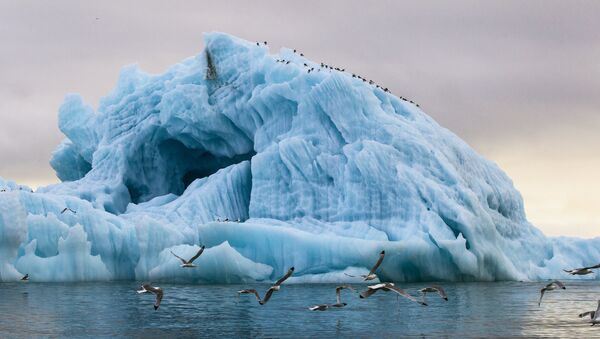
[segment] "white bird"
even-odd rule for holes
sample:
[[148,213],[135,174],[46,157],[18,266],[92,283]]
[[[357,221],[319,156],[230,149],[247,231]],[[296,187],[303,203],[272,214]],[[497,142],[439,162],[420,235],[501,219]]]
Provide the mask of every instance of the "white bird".
[[350,285],[342,285],[336,287],[336,303],[334,304],[322,304],[313,306],[309,308],[312,311],[324,311],[332,307],[340,308],[344,307],[348,304],[346,303],[341,301],[341,290],[346,288],[355,291]]
[[156,298],[155,301],[154,308],[156,311],[159,307],[163,297],[163,290],[159,287],[154,287],[148,284],[144,284],[143,286],[142,284],[142,289],[137,291],[137,293],[151,293],[155,294]]
[[566,289],[566,288],[562,282],[556,280],[548,284],[543,288],[540,291],[540,297],[538,302],[538,306],[542,305],[541,304],[541,302],[545,292],[548,291],[554,290],[558,288],[561,289]]
[[63,214],[67,211],[69,211],[75,214],[76,214],[76,211],[73,210],[67,207],[66,207],[59,213]]
[[[380,252],[380,255],[378,260],[367,275],[362,275],[360,276],[364,278],[364,281],[373,280],[378,277],[375,273],[378,268],[381,264],[385,256],[385,252],[384,250]],[[344,274],[351,277],[355,277],[355,276],[345,273]]]
[[425,297],[427,293],[431,293],[435,292],[439,294],[440,297],[447,301],[449,300],[445,291],[442,287],[438,286],[432,286],[421,289],[420,292],[421,292],[423,296],[423,300],[425,300]]
[[392,291],[412,301],[427,307],[427,303],[423,301],[420,301],[410,295],[400,288],[395,286],[393,283],[381,283],[374,285],[368,286],[367,290],[360,293],[360,298],[367,298],[378,291],[381,290],[388,292],[388,291]]
[[197,266],[193,265],[193,261],[197,259],[203,252],[205,248],[205,246],[201,246],[198,252],[193,257],[188,260],[186,260],[172,252],[173,251],[170,251],[172,255],[173,255],[181,261],[182,263],[181,267],[186,268],[192,268]]
[[599,299],[597,309],[594,311],[590,311],[579,314],[580,319],[589,315],[590,317],[590,321],[592,325],[593,326],[597,324],[600,324],[600,301]]
[[593,273],[592,269],[595,269],[600,268],[600,264],[597,264],[597,265],[586,267],[578,268],[567,270],[563,269],[565,272],[570,274],[571,275],[585,275]]
[[240,294],[255,294],[256,298],[260,305],[266,304],[271,297],[274,291],[280,291],[280,285],[293,274],[295,268],[291,267],[284,276],[277,280],[266,292],[263,298],[261,298],[258,292],[254,289],[244,289],[237,292]]

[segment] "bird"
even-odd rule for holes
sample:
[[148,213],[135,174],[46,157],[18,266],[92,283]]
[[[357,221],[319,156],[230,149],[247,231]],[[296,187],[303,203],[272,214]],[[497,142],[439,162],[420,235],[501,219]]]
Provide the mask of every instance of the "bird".
[[[383,249],[380,253],[379,259],[378,260],[367,275],[362,275],[360,276],[364,278],[364,281],[373,280],[378,277],[375,273],[375,272],[381,264],[385,256],[385,252]],[[351,275],[345,273],[345,275],[352,277],[356,277]]]
[[171,250],[170,253],[180,260],[182,263],[181,267],[186,268],[192,268],[197,266],[193,265],[193,261],[197,259],[203,252],[205,248],[204,244],[203,246],[201,246],[198,252],[192,257],[188,260],[186,260],[172,252]]
[[259,42],[256,42],[256,45],[259,46],[260,46]]
[[59,213],[63,214],[67,211],[69,211],[75,214],[76,214],[76,211],[73,210],[67,207],[66,207]]
[[448,301],[448,298],[446,293],[442,287],[436,286],[431,286],[421,289],[420,292],[421,292],[423,296],[423,300],[425,300],[425,297],[427,293],[437,292],[441,298],[442,298],[447,301]]
[[163,297],[163,290],[159,287],[154,287],[148,284],[144,284],[143,286],[142,284],[142,289],[137,291],[137,293],[152,293],[156,295],[155,304],[154,303],[154,308],[156,311],[159,307]]
[[541,302],[545,292],[548,291],[554,290],[558,288],[562,289],[566,289],[566,288],[563,283],[557,280],[555,281],[553,281],[540,290],[540,297],[538,302],[538,306],[542,305],[541,304]]
[[267,303],[274,291],[280,291],[280,285],[286,280],[293,274],[295,268],[291,267],[284,276],[279,279],[268,289],[263,298],[261,298],[258,292],[254,289],[245,289],[238,291],[238,294],[255,294],[256,298],[260,305],[263,305]]
[[360,298],[367,298],[378,291],[381,290],[388,292],[388,291],[392,291],[412,301],[427,307],[427,303],[424,301],[420,301],[415,298],[400,288],[395,286],[393,283],[386,282],[388,283],[382,283],[374,285],[370,285],[367,290],[360,293]]
[[6,192],[6,189],[2,189],[1,191],[0,189],[0,192]]
[[598,300],[598,306],[596,310],[594,311],[590,311],[579,314],[580,319],[589,315],[590,317],[591,322],[592,326],[597,325],[595,324],[600,324],[600,300]]
[[586,275],[594,272],[591,270],[594,269],[600,268],[600,264],[597,264],[597,265],[586,267],[572,269],[568,270],[564,269],[562,270],[572,275]]
[[27,274],[25,274],[20,280],[24,282],[30,281],[29,280],[29,275]]
[[264,45],[267,45],[267,41],[264,41]]
[[314,311],[324,311],[332,307],[340,308],[344,307],[348,304],[344,302],[341,302],[341,293],[340,293],[342,289],[349,289],[353,291],[354,292],[355,291],[353,287],[349,285],[341,285],[336,287],[336,303],[334,304],[322,304],[313,306],[309,308],[309,310]]
[[295,49],[292,51],[295,53],[298,51]]
[[304,56],[304,54],[302,53],[300,53],[300,56]]
[[289,64],[290,62],[291,61],[286,61],[286,64]]

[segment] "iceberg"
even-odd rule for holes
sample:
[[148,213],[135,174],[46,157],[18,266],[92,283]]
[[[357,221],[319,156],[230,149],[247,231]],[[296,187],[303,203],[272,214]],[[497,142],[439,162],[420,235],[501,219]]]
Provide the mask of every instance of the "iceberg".
[[[526,220],[522,197],[502,169],[482,157],[450,131],[437,124],[416,105],[347,73],[327,68],[285,48],[273,55],[267,47],[222,33],[205,34],[205,50],[157,75],[144,73],[135,66],[124,67],[115,89],[101,100],[96,110],[77,95],[68,95],[59,110],[59,127],[66,137],[49,160],[61,182],[33,191],[0,178],[0,261],[0,281],[15,281],[28,272],[32,281],[86,281],[128,279],[196,283],[228,283],[273,281],[291,266],[297,268],[290,283],[356,281],[347,275],[365,274],[383,249],[387,254],[378,274],[381,281],[462,281],[535,280],[566,276],[562,269],[600,262],[600,239],[548,238]],[[201,244],[207,247],[194,269],[181,269],[170,251],[190,256]]]

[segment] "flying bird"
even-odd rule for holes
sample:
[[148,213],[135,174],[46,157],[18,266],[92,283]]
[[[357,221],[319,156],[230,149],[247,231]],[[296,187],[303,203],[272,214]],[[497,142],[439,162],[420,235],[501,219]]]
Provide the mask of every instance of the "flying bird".
[[20,280],[24,282],[30,281],[29,280],[29,275],[27,274],[24,275],[26,276],[23,276]]
[[186,260],[172,252],[173,251],[170,251],[172,255],[173,255],[181,261],[182,263],[181,267],[186,268],[192,268],[197,266],[193,265],[193,261],[197,259],[203,252],[205,248],[204,244],[203,246],[201,246],[199,250],[193,257],[188,260]]
[[[381,264],[385,256],[385,252],[384,250],[380,252],[380,255],[378,260],[367,275],[362,275],[360,276],[364,278],[364,281],[373,280],[378,277],[375,273],[378,268]],[[345,275],[352,277],[356,277],[355,276],[351,275],[345,273]]]
[[545,292],[554,290],[558,288],[561,289],[566,289],[566,288],[562,282],[556,280],[548,284],[543,288],[540,291],[540,297],[538,302],[538,306],[542,305],[541,304],[541,302]]
[[590,311],[579,314],[580,319],[589,315],[590,317],[590,321],[592,325],[593,326],[597,324],[600,324],[600,301],[599,299],[597,309],[594,311]]
[[427,306],[426,302],[418,300],[400,288],[395,286],[393,283],[382,283],[374,285],[368,286],[367,290],[360,293],[360,298],[367,298],[369,297],[378,291],[381,290],[388,292],[391,291],[396,293],[412,301],[422,305]]
[[324,311],[332,307],[340,308],[344,307],[348,304],[346,303],[341,301],[341,290],[344,289],[351,289],[349,290],[356,291],[349,285],[342,285],[336,287],[336,303],[334,304],[322,304],[313,306],[309,308],[309,310],[314,311]]
[[431,286],[421,289],[420,291],[423,295],[423,300],[425,300],[425,297],[427,293],[438,293],[440,297],[447,301],[448,301],[448,298],[446,293],[442,287],[436,286]]
[[163,290],[159,287],[154,287],[148,284],[144,284],[143,286],[142,284],[142,289],[137,291],[137,293],[151,293],[155,294],[156,298],[155,301],[154,308],[156,311],[159,307],[163,297]]
[[594,272],[591,270],[594,269],[600,268],[600,264],[597,264],[597,265],[586,267],[578,268],[567,270],[563,269],[565,272],[570,274],[571,275],[586,275]]
[[292,275],[294,271],[294,267],[291,267],[284,276],[277,280],[266,292],[263,298],[261,298],[258,292],[254,289],[244,289],[237,292],[240,294],[255,294],[256,298],[260,305],[266,304],[271,297],[274,291],[280,291],[280,285]]
[[67,211],[69,211],[75,214],[76,214],[76,211],[73,210],[67,207],[66,207],[59,213],[63,214]]

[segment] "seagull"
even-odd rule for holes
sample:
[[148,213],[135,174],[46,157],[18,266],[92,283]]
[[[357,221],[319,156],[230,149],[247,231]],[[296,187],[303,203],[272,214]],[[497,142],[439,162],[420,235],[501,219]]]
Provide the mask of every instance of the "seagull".
[[353,291],[356,291],[349,285],[342,285],[336,287],[336,303],[334,304],[322,304],[313,306],[309,308],[309,310],[314,311],[324,311],[332,307],[340,308],[344,307],[348,304],[346,303],[341,302],[341,297],[340,293],[342,289],[349,289]]
[[548,284],[543,288],[540,291],[540,298],[538,302],[538,306],[542,305],[541,304],[542,299],[545,292],[548,291],[554,290],[558,288],[562,289],[566,289],[566,288],[563,283],[557,280]]
[[587,267],[571,269],[571,270],[562,270],[572,275],[586,275],[594,272],[591,270],[594,269],[600,268],[600,264],[598,264],[596,265]]
[[267,41],[264,41],[264,45],[267,45]]
[[263,298],[261,298],[258,292],[254,289],[244,289],[237,292],[240,294],[255,294],[256,298],[260,305],[263,305],[267,303],[274,291],[280,291],[280,285],[294,273],[294,267],[291,267],[284,276],[277,280],[266,292]]
[[300,53],[300,56],[304,56],[304,54],[302,53]]
[[192,268],[197,266],[193,265],[193,261],[197,259],[203,252],[205,248],[204,244],[203,246],[201,246],[199,250],[193,257],[188,260],[186,260],[172,252],[173,251],[170,251],[175,257],[179,259],[182,263],[181,267],[186,268]]
[[[368,274],[369,275],[362,275],[360,276],[364,278],[364,281],[373,280],[378,277],[375,273],[375,272],[381,264],[385,256],[385,252],[383,249],[380,253],[379,259],[378,260]],[[345,275],[352,277],[356,277],[351,275],[345,273]]]
[[67,207],[66,207],[59,213],[63,214],[67,211],[69,211],[75,214],[76,214],[76,211],[73,210]]
[[29,280],[29,275],[27,274],[24,275],[26,276],[23,276],[20,280],[24,282],[30,281]]
[[447,301],[448,301],[448,298],[446,293],[442,287],[436,286],[430,286],[432,287],[427,287],[420,290],[420,291],[423,295],[423,300],[425,300],[425,297],[427,293],[437,292],[441,298],[442,298]]
[[260,46],[259,42],[256,42],[256,45],[259,46]]
[[589,315],[590,317],[592,326],[597,325],[595,324],[600,324],[600,301],[599,299],[597,309],[594,311],[590,311],[579,314],[580,319]]
[[142,285],[142,290],[138,290],[137,293],[152,293],[156,295],[156,299],[155,301],[154,308],[156,311],[159,307],[163,297],[163,290],[159,287],[154,287],[148,284],[144,284],[146,285]]
[[407,298],[412,301],[420,304],[427,307],[427,303],[423,301],[420,301],[410,295],[400,288],[395,286],[393,283],[381,283],[374,285],[368,286],[367,290],[360,293],[360,298],[367,298],[378,291],[381,290],[388,292],[388,291],[392,291],[402,296]]

